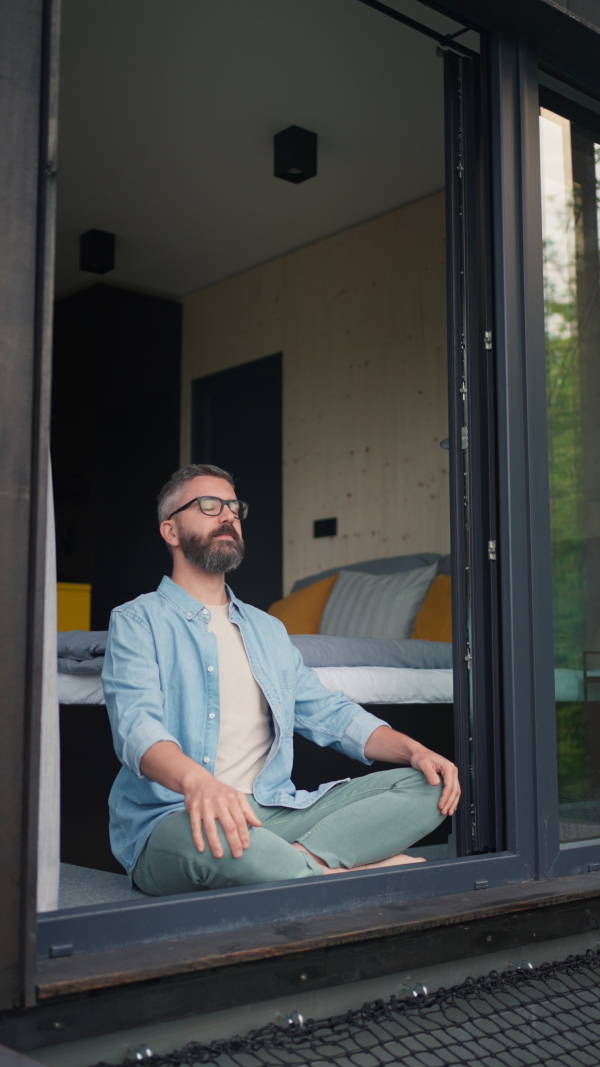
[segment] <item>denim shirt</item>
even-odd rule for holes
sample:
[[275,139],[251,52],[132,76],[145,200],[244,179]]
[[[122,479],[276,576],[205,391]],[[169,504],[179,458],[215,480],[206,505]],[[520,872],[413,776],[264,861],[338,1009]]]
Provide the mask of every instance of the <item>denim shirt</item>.
[[[158,741],[172,741],[201,766],[214,773],[218,749],[220,713],[218,648],[215,634],[210,632],[211,609],[197,601],[166,576],[155,593],[144,594],[112,611],[102,681],[117,756],[123,765],[110,792],[110,835],[113,854],[130,874],[151,832],[165,815],[184,808],[183,796],[147,779],[140,770],[141,756]],[[330,746],[368,765],[363,748],[374,730],[385,723],[339,693],[332,693],[323,686],[313,670],[305,666],[281,622],[262,611],[239,601],[228,587],[230,621],[239,627],[253,675],[263,692],[272,713],[273,741],[264,766],[254,782],[254,797],[261,805],[305,808],[338,782],[323,784],[315,793],[296,789],[291,779],[294,730],[321,746]]]

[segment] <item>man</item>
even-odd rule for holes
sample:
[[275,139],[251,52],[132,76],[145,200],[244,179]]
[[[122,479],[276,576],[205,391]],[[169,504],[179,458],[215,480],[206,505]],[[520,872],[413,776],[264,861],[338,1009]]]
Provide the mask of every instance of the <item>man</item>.
[[[239,601],[225,584],[224,575],[239,566],[245,550],[240,528],[248,506],[236,498],[233,480],[227,472],[209,465],[192,465],[175,472],[158,497],[160,532],[173,556],[172,578],[164,577],[156,593],[143,595],[112,612],[102,681],[117,754],[123,765],[110,794],[110,823],[112,851],[142,891],[155,895],[322,875],[416,861],[401,853],[456,810],[460,793],[456,768],[451,762],[396,731],[343,696],[326,690],[302,660],[279,620]],[[322,746],[329,745],[365,763],[380,760],[405,766],[343,782],[323,784],[315,793],[297,790],[291,780],[294,730]]]

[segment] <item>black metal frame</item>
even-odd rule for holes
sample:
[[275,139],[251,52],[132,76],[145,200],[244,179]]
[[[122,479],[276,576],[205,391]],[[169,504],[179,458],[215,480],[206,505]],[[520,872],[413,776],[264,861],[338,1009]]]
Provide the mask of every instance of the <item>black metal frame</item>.
[[[429,864],[426,869],[363,872],[298,886],[286,882],[252,890],[233,890],[111,907],[89,908],[39,917],[40,949],[70,945],[79,964],[114,942],[130,944],[133,960],[140,940],[179,938],[216,929],[235,929],[382,904],[394,904],[547,876],[562,870],[581,870],[598,857],[598,846],[581,845],[559,853],[555,742],[547,708],[554,710],[547,469],[539,167],[537,127],[537,56],[531,47],[495,30],[482,57],[482,82],[490,115],[493,265],[496,318],[493,328],[498,423],[485,426],[486,441],[497,446],[497,489],[490,483],[487,502],[497,495],[505,805],[506,851]],[[2,12],[2,54],[15,73],[0,92],[0,123],[15,134],[2,155],[18,175],[16,187],[4,175],[2,188],[10,191],[0,208],[2,278],[9,301],[0,312],[0,329],[12,340],[4,359],[14,375],[0,401],[10,436],[10,459],[3,485],[5,501],[0,525],[3,592],[14,613],[4,616],[8,652],[0,662],[0,687],[11,719],[3,733],[13,741],[0,747],[1,827],[5,886],[12,886],[0,915],[0,1009],[33,1002],[32,946],[36,935],[33,914],[36,859],[37,764],[45,491],[45,461],[48,421],[48,363],[49,289],[54,165],[47,131],[53,132],[57,7],[49,0],[7,0]],[[484,614],[485,576],[473,603]],[[470,10],[470,0],[455,0],[452,10]],[[31,104],[42,97],[41,115]],[[20,811],[14,797],[24,800]]]
[[[472,847],[474,852],[495,852],[505,848],[502,732],[503,728],[499,618],[499,569],[501,565],[497,550],[498,503],[497,492],[496,382],[494,300],[491,153],[491,115],[488,83],[481,78],[480,64],[463,61],[471,120],[468,125],[474,143],[466,145],[470,158],[467,194],[473,205],[469,214],[471,253],[468,264],[470,288],[473,294],[473,310],[469,326],[467,350],[467,391],[466,398],[471,501],[469,530],[473,727],[474,798],[475,812]],[[484,60],[489,63],[488,40],[484,37]]]
[[493,344],[490,188],[488,168],[489,116],[482,84],[479,56],[467,58],[445,50],[445,76],[447,159],[446,181],[448,260],[447,282],[448,318],[451,512],[453,604],[453,663],[455,718],[455,752],[463,786],[463,799],[456,817],[458,854],[496,852],[502,848],[501,716],[497,616],[497,561],[488,546],[496,541],[496,485],[495,396]]
[[53,276],[58,9],[49,2],[25,0],[3,6],[0,39],[1,84],[0,91],[0,123],[4,145],[0,167],[0,277],[1,281],[0,326],[3,351],[0,388],[1,453],[0,580],[4,609],[0,621],[0,667],[2,743],[0,747],[0,846],[4,875],[3,906],[0,912],[0,1006],[34,1002],[35,988],[37,837],[41,679],[51,355],[50,335]]
[[516,786],[506,792],[507,844],[529,857],[531,878],[540,875],[540,835],[536,833],[535,778],[540,766],[540,750],[548,739],[547,726],[537,731],[536,724],[550,678],[544,668],[544,626],[551,604],[544,552],[544,532],[548,526],[548,502],[541,485],[539,464],[544,462],[543,447],[537,440],[536,406],[545,406],[545,386],[527,380],[524,370],[543,329],[542,277],[535,270],[540,247],[536,222],[541,209],[539,198],[539,167],[536,155],[537,134],[530,125],[537,108],[537,73],[535,53],[523,43],[499,34],[492,48],[492,130],[495,175],[493,184],[495,237],[496,345],[498,417],[498,551],[500,566],[501,630],[503,653],[503,704],[508,742],[505,752],[507,776]]
[[466,313],[465,293],[468,283],[465,274],[467,255],[467,222],[463,214],[466,199],[465,186],[464,102],[461,80],[463,72],[462,64],[457,54],[447,51],[444,56],[445,72],[447,290],[448,318],[448,353],[450,496],[450,523],[452,558],[452,597],[453,685],[455,724],[454,758],[458,768],[463,789],[463,798],[454,819],[458,850],[461,854],[472,850],[471,817],[473,780],[471,724],[472,708],[470,677],[467,658],[470,654],[468,559],[468,480],[463,458],[461,432],[467,421],[463,402]]
[[[466,25],[453,34],[442,34],[420,22],[393,8],[379,0],[358,0],[360,2],[384,15],[409,27],[429,37],[437,42],[442,48],[451,48],[458,54],[474,57],[478,54],[462,44],[456,39],[470,29],[471,25]],[[426,6],[434,7],[433,3]]]
[[459,20],[494,36],[498,34],[510,34],[513,39],[528,42],[538,54],[544,70],[553,76],[566,79],[575,87],[600,99],[600,84],[598,78],[598,49],[600,45],[600,15],[596,14],[594,26],[588,4],[587,23],[572,10],[577,4],[577,0],[570,0],[568,10],[555,0],[504,0],[500,3],[484,3],[480,0],[422,0],[426,5],[452,19]]

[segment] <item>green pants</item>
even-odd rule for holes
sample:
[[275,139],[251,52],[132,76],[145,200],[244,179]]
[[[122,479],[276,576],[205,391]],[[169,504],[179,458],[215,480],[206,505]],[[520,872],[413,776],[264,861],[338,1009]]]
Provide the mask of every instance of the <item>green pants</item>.
[[224,852],[222,858],[215,858],[207,846],[202,854],[194,846],[187,812],[179,810],[163,818],[154,830],[139,857],[134,872],[135,884],[145,893],[156,896],[324,875],[322,867],[315,859],[291,845],[297,841],[329,866],[349,868],[378,861],[399,853],[437,827],[443,819],[438,807],[442,786],[430,786],[421,773],[411,768],[399,768],[370,774],[336,786],[307,809],[262,806],[250,795],[248,800],[262,822],[262,828],[249,827],[250,844],[241,857],[234,858],[219,823],[217,825]]

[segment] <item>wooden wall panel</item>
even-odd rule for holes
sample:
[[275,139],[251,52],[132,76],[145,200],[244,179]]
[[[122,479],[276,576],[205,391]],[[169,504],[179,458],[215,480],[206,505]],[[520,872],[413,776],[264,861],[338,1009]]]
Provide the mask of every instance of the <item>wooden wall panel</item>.
[[[239,277],[190,296],[184,302],[184,334],[182,462],[189,459],[189,391],[192,378],[282,349],[284,372],[284,588],[287,592],[295,579],[327,567],[411,551],[449,551],[448,461],[438,442],[447,435],[444,202],[442,192],[297,251]],[[338,537],[312,539],[312,520],[337,516]]]

